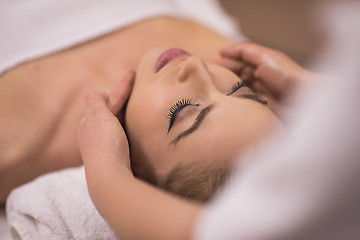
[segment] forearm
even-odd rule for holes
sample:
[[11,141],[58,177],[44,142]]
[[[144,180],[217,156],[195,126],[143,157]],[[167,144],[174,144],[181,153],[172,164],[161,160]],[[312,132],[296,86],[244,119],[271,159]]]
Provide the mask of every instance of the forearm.
[[131,173],[126,169],[116,164],[112,165],[100,165],[94,166],[85,165],[89,188],[92,199],[100,212],[113,229],[117,235],[124,239],[136,239],[143,240],[148,239],[165,240],[190,239],[194,222],[201,209],[200,205],[170,195],[133,177]]

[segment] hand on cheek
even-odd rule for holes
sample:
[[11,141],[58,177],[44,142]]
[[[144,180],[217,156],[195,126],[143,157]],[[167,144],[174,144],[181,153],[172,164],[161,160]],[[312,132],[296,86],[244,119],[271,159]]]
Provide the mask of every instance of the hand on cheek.
[[79,124],[78,133],[78,141],[85,168],[87,184],[91,198],[98,211],[121,239],[190,239],[192,228],[201,210],[200,206],[196,203],[189,202],[165,193],[135,178],[132,174],[130,167],[128,142],[124,131],[119,121],[115,115],[118,114],[121,122],[123,118],[123,110],[131,91],[134,78],[134,73],[129,73],[109,95],[105,93],[91,93],[86,97],[84,105],[84,114]]
[[[226,60],[219,61],[219,64],[232,70],[246,82],[252,89],[256,93],[268,99],[271,107],[277,112],[284,108],[287,103],[291,102],[296,91],[303,87],[314,76],[310,72],[303,68],[281,52],[268,48],[263,47],[253,43],[247,42],[243,42],[221,50],[221,54]],[[238,65],[228,63],[230,62],[238,61],[242,65],[241,69],[233,67]]]
[[126,135],[118,119],[115,115],[118,114],[122,122],[123,118],[123,109],[130,94],[132,88],[134,77],[134,73],[128,73],[114,90],[109,95],[105,93],[89,93],[85,99],[84,104],[84,113],[78,128],[78,142],[80,150],[87,174],[87,178],[91,178],[97,174],[101,174],[101,171],[105,172],[116,165],[130,171],[129,153],[129,149]]
[[108,105],[111,112],[117,116],[121,124],[124,124],[125,106],[126,104],[131,92],[134,83],[135,77],[135,72],[131,71],[130,70],[123,78],[119,83],[111,92],[109,96],[109,101]]
[[224,54],[222,57],[211,62],[218,65],[219,65],[228,69],[235,73],[238,76],[244,81],[247,82],[252,81],[250,80],[255,77],[253,75],[255,69],[253,65],[247,63],[241,59],[239,58],[232,58],[228,57]]

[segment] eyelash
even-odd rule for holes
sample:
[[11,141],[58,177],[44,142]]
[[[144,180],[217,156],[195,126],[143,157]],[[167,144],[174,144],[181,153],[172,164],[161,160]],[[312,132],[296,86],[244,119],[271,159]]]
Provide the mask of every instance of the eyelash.
[[[195,106],[199,106],[199,104],[193,104],[191,100],[192,99],[183,99],[178,101],[174,104],[174,105],[170,107],[168,114],[166,116],[170,121],[169,127],[168,131],[169,131],[174,122],[176,116],[179,111],[185,107],[190,105]],[[234,85],[233,85],[229,94],[226,95],[230,95],[232,94],[242,87],[246,86],[244,82],[237,81]]]
[[[169,112],[167,115],[168,118],[171,119],[175,117],[177,112],[184,107],[190,105],[195,105],[191,103],[191,99],[184,99],[177,101],[171,108],[170,106]],[[231,92],[226,95],[230,95],[232,94],[242,87],[246,86],[244,82],[237,81],[231,88]]]
[[179,111],[180,110],[184,107],[190,105],[194,105],[191,103],[191,99],[184,99],[177,101],[171,108],[170,106],[169,113],[168,112],[167,116],[169,119],[173,119]]
[[246,86],[247,85],[243,82],[238,81],[238,82],[235,83],[232,87],[230,93],[226,94],[228,95],[231,95],[232,94],[242,87]]
[[175,118],[178,112],[185,107],[190,105],[195,106],[199,106],[199,104],[193,104],[191,101],[191,99],[184,99],[177,101],[171,108],[170,106],[169,112],[166,117],[170,120],[168,131],[170,130],[175,120]]

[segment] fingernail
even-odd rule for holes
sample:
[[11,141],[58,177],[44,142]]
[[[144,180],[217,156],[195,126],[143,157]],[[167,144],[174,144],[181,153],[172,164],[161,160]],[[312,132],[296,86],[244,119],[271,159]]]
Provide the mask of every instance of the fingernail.
[[81,126],[85,123],[86,119],[86,118],[85,114],[84,117],[83,115],[79,122],[79,126]]

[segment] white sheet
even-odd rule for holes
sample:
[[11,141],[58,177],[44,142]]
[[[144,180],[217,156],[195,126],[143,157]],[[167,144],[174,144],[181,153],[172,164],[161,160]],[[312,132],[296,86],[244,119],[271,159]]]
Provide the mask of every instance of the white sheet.
[[147,18],[162,16],[184,17],[196,20],[208,26],[218,32],[226,36],[237,39],[241,38],[235,23],[226,14],[216,0],[133,0],[129,1],[123,0],[67,0],[55,1],[41,0],[33,1],[11,0],[0,0],[0,74],[6,70],[26,61],[43,56],[65,49],[119,29]]

